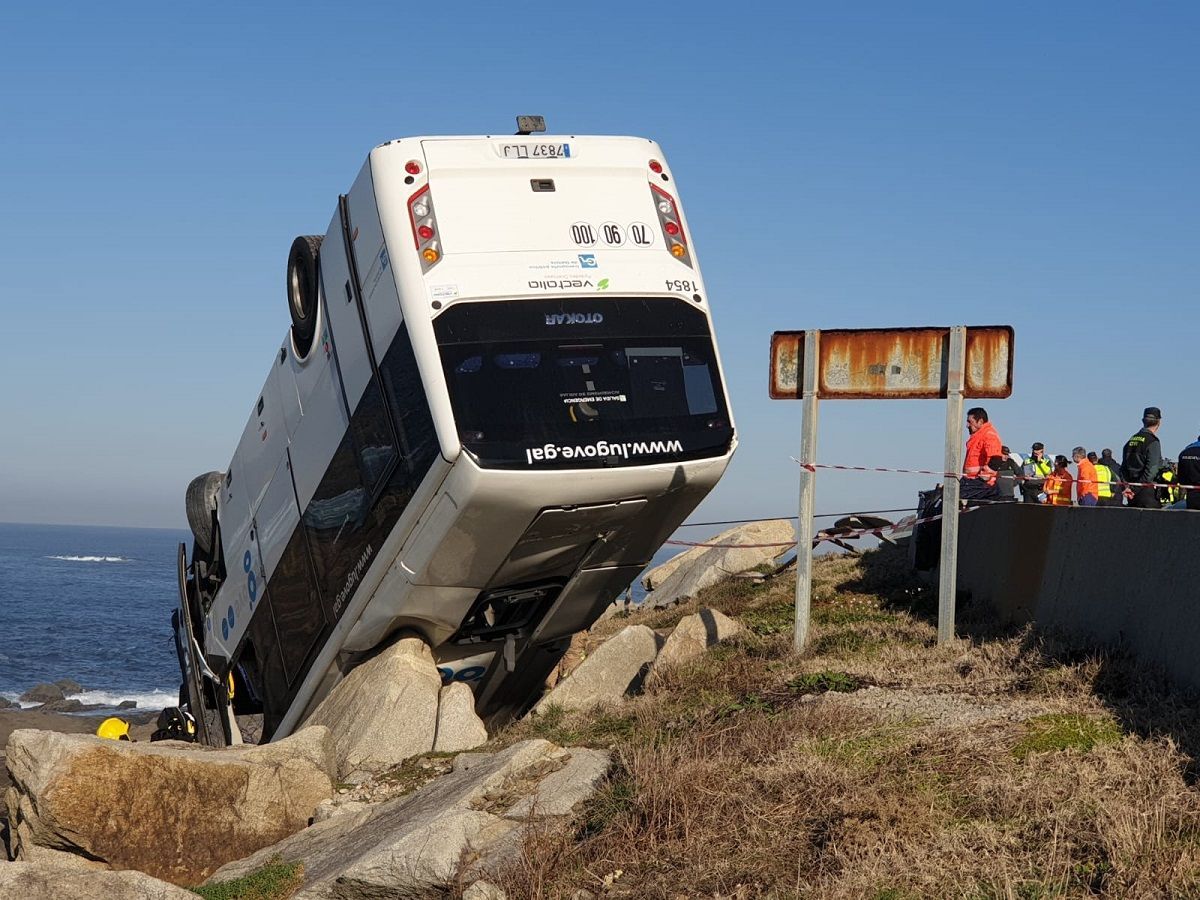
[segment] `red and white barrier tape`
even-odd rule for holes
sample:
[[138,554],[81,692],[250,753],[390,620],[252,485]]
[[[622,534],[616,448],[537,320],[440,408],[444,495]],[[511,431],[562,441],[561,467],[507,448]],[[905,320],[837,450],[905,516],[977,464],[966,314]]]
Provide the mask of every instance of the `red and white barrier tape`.
[[[974,478],[963,473],[951,473],[935,470],[840,465],[802,462],[794,457],[789,457],[795,462],[811,472],[821,469],[849,471],[931,475],[943,478]],[[1094,484],[1104,484],[1123,487],[1151,487],[1156,488],[1169,487],[1200,490],[1200,485],[1179,484],[1174,482],[1151,482],[1097,481],[1073,478],[1073,483]],[[1005,475],[1017,481],[1031,480],[1044,481],[1048,476],[1028,476],[1022,475]]]

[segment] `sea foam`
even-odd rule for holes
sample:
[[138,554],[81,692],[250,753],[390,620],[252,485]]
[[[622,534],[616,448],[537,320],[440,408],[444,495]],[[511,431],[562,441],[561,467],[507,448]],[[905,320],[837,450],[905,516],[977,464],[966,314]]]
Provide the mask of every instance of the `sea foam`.
[[83,562],[118,563],[127,562],[131,561],[129,558],[120,556],[102,556],[80,555],[53,555],[45,558],[62,561]]

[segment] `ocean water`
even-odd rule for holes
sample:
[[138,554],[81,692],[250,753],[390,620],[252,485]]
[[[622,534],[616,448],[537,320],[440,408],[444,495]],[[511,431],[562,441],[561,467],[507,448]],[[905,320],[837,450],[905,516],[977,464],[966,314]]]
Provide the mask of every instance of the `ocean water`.
[[[70,678],[86,689],[75,697],[85,704],[101,703],[113,708],[123,700],[135,700],[141,709],[158,709],[176,703],[180,678],[169,620],[177,601],[176,553],[179,541],[191,541],[187,531],[84,526],[0,524],[0,695],[13,700],[36,684]],[[655,555],[652,566],[663,562],[684,548],[665,546]],[[638,603],[646,596],[638,580],[632,585],[632,599]]]
[[171,611],[177,606],[176,557],[178,542],[190,539],[186,531],[103,527],[0,524],[0,695],[12,700],[36,684],[70,678],[82,685],[86,692],[73,696],[86,704],[114,706],[123,700],[136,700],[139,708],[157,709],[177,702],[179,675],[170,624]]

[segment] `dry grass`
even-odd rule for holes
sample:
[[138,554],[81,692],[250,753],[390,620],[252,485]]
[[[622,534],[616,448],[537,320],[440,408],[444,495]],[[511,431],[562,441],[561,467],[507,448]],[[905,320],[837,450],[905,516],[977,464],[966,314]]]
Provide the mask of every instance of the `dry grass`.
[[790,653],[792,581],[723,583],[689,606],[608,620],[589,639],[595,642],[636,620],[664,629],[698,606],[716,607],[748,624],[747,633],[690,664],[655,675],[643,696],[621,707],[587,714],[541,716],[513,727],[506,739],[540,735],[561,742],[612,748],[619,763],[612,780],[588,806],[577,830],[541,832],[528,842],[521,862],[496,876],[512,897],[570,898],[581,888],[603,897],[1038,898],[1042,897],[1200,897],[1200,798],[1189,783],[1200,735],[1195,698],[1172,690],[1162,677],[1117,654],[1086,652],[1030,631],[1002,633],[968,608],[959,619],[969,638],[938,648],[930,591],[912,581],[900,553],[883,551],[862,557],[822,559],[816,569],[812,639],[805,655]]

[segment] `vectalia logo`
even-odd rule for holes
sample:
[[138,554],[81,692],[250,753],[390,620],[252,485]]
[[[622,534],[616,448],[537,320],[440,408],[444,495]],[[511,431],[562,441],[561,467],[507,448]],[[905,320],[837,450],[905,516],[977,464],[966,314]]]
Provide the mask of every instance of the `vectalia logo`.
[[545,324],[551,326],[589,324],[602,324],[604,320],[602,313],[558,313],[558,314],[545,314]]
[[586,279],[563,279],[559,280],[532,280],[528,281],[529,288],[547,290],[581,288],[589,288],[594,287],[593,281]]

